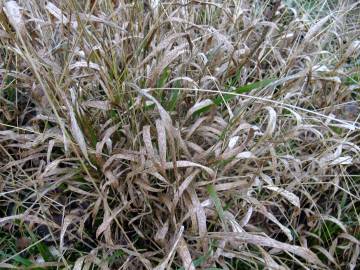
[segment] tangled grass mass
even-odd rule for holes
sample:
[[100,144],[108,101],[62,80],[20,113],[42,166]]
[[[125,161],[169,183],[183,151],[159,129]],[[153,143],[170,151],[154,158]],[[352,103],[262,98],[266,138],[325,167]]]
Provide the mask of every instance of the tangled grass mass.
[[360,2],[348,0],[226,0],[142,0],[44,0],[12,1],[2,0],[0,4],[0,269],[175,269],[179,270],[252,269],[282,270],[291,269],[360,269],[360,118]]

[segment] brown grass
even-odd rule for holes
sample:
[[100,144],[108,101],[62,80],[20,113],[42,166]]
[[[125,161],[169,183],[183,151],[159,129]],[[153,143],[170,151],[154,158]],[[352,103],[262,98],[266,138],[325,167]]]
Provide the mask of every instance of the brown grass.
[[30,1],[0,1],[0,268],[150,269],[355,269],[359,266],[360,242],[359,206],[360,162],[359,112],[360,66],[360,21],[358,1],[284,1],[182,1],[70,0]]

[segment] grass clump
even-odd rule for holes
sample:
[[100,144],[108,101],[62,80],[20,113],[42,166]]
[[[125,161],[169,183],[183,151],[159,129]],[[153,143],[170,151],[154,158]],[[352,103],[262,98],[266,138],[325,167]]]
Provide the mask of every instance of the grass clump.
[[355,269],[359,266],[360,243],[359,210],[359,88],[360,17],[358,1],[112,1],[41,0],[37,1],[0,1],[0,268],[119,269],[304,269]]

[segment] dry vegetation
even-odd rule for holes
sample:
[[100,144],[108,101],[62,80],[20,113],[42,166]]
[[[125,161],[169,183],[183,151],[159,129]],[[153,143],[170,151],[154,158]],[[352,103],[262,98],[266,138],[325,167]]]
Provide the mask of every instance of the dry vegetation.
[[360,237],[359,214],[360,156],[359,85],[360,77],[360,5],[358,1],[312,0],[252,1],[180,0],[172,1],[82,0],[30,0],[26,1],[0,1],[0,268],[149,269],[359,269]]

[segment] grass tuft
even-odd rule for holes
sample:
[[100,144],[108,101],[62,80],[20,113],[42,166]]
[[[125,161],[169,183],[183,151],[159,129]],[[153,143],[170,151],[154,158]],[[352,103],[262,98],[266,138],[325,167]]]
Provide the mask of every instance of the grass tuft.
[[200,1],[54,0],[24,1],[0,0],[0,269],[7,269],[173,269],[358,269],[360,249],[360,135],[360,63],[360,4],[351,0]]

